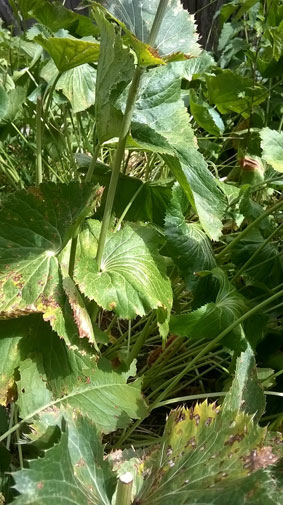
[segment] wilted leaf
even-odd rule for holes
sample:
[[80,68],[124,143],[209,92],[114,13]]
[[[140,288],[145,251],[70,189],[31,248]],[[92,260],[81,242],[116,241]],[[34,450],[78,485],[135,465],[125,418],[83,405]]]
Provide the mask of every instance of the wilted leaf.
[[264,447],[265,430],[255,425],[251,417],[241,413],[233,412],[219,412],[215,404],[209,405],[205,402],[190,409],[182,408],[171,412],[166,424],[161,447],[150,454],[143,463],[143,470],[146,474],[143,487],[137,497],[143,505],[172,505],[172,500],[178,499],[178,505],[204,505],[233,503],[233,505],[253,504],[264,505],[280,505],[280,492],[276,480],[271,478],[271,474],[268,467],[278,461],[278,457],[272,452],[272,446]]

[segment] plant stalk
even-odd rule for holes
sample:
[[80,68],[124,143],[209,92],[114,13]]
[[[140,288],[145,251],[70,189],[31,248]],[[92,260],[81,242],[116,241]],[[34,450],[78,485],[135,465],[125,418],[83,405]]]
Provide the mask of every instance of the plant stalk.
[[133,476],[130,472],[126,472],[125,474],[121,475],[118,481],[116,500],[115,505],[131,505],[132,501]]
[[42,99],[40,95],[37,99],[36,110],[36,186],[38,187],[41,183],[43,178],[42,175],[42,125],[41,121],[42,109]]
[[87,183],[91,182],[96,164],[100,148],[101,147],[99,142],[97,142],[96,135],[95,136],[95,145],[92,159],[89,166],[86,176],[85,181]]
[[[130,87],[129,91],[119,139],[117,150],[115,156],[106,202],[102,223],[98,244],[98,247],[96,259],[98,268],[100,270],[106,238],[109,227],[112,211],[118,181],[124,155],[127,137],[130,129],[132,117],[134,111],[135,103],[142,75],[145,69],[138,66],[135,71]],[[152,46],[153,46],[159,31],[169,0],[160,0],[159,4],[147,42]]]
[[100,271],[102,258],[107,234],[109,227],[112,211],[116,190],[125,149],[127,137],[129,132],[130,126],[140,82],[144,69],[137,67],[135,71],[129,91],[127,102],[117,149],[115,156],[106,202],[99,239],[96,259],[98,267]]

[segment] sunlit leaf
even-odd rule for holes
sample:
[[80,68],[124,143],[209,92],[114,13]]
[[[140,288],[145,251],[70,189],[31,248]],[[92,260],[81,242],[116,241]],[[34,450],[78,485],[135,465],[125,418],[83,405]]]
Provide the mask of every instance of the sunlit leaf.
[[0,316],[7,318],[38,312],[43,313],[44,317],[61,336],[67,337],[68,333],[64,313],[65,296],[62,288],[61,277],[57,256],[66,245],[82,218],[94,205],[97,198],[97,188],[82,186],[77,183],[64,184],[44,183],[37,189],[32,189],[28,192],[21,191],[11,195],[1,213],[0,248]]
[[[101,273],[97,269],[97,264],[93,255],[93,244],[97,236],[89,234],[90,249],[85,248],[79,257],[76,265],[74,278],[80,289],[89,299],[94,300],[105,309],[116,312],[119,317],[131,319],[138,315],[143,316],[153,309],[159,309],[165,313],[165,320],[160,326],[161,335],[166,336],[168,332],[168,320],[172,303],[172,294],[170,281],[166,275],[165,266],[162,258],[158,253],[155,236],[151,229],[146,227],[125,225],[121,230],[114,233],[109,233],[105,246],[101,266]],[[93,232],[97,234],[97,227]]]
[[283,173],[283,132],[277,132],[276,130],[272,130],[266,127],[266,128],[262,129],[260,133],[261,139],[261,147],[263,151],[262,156],[265,161],[269,164],[276,170]]
[[99,43],[66,37],[51,37],[47,39],[39,35],[34,40],[43,47],[50,55],[53,59],[59,71],[64,72],[80,65],[88,63],[93,63],[98,61],[99,53]]
[[150,48],[147,44],[150,32],[155,16],[159,4],[159,0],[146,0],[143,2],[133,2],[129,0],[121,0],[118,4],[109,0],[100,0],[99,2],[121,23],[127,34],[131,44],[134,48],[138,56],[140,64],[147,64],[162,63],[161,58],[170,59],[184,59],[198,55],[200,51],[197,41],[198,37],[193,16],[183,9],[181,2],[178,0],[169,0],[168,5],[153,48]]

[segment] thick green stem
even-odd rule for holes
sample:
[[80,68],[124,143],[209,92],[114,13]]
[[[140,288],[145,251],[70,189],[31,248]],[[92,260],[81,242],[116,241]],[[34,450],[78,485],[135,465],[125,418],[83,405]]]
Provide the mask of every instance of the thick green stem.
[[[98,268],[100,271],[103,253],[107,234],[109,227],[112,211],[115,195],[126,144],[127,137],[129,132],[136,99],[142,75],[145,68],[137,67],[135,71],[128,95],[127,102],[122,124],[117,150],[115,156],[107,197],[102,224],[98,244],[97,256],[96,257]],[[159,31],[169,0],[160,0],[159,4],[147,42],[152,46],[153,46]]]
[[283,206],[283,198],[281,198],[278,202],[268,209],[251,223],[233,240],[217,255],[217,259],[220,259],[224,257],[228,251],[234,247],[239,242],[249,233],[252,228],[257,226],[261,221],[269,215],[278,210]]
[[36,111],[36,186],[40,185],[42,181],[42,124],[41,120],[42,110],[42,98],[38,96],[37,100]]
[[124,473],[126,474],[121,475],[118,481],[116,500],[115,505],[131,505],[132,501],[133,476],[130,472]]
[[135,71],[129,91],[126,108],[121,129],[121,132],[115,157],[110,182],[108,191],[102,223],[99,239],[96,261],[97,259],[98,270],[100,270],[103,252],[107,234],[109,227],[112,211],[121,165],[123,160],[127,137],[129,132],[136,98],[142,74],[144,70],[138,66]]

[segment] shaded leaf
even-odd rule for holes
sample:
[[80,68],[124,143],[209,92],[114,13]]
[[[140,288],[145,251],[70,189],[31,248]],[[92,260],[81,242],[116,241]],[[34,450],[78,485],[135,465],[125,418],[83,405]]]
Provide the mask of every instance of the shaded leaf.
[[51,392],[47,389],[46,381],[46,377],[40,357],[39,355],[33,357],[33,360],[29,358],[21,361],[19,367],[20,378],[17,382],[18,395],[17,404],[20,410],[20,414],[23,418],[27,417],[30,413],[35,411],[43,405],[48,404],[51,400],[52,396]]
[[18,0],[18,3],[21,10],[25,17],[32,17],[42,24],[48,27],[52,32],[56,32],[60,29],[66,29],[71,33],[76,34],[81,37],[92,35],[97,35],[98,31],[97,27],[92,22],[89,17],[81,15],[71,10],[64,7],[60,1],[56,0],[51,3],[47,0]]
[[267,95],[264,87],[258,85],[254,85],[253,80],[242,76],[238,73],[228,70],[224,70],[221,72],[214,76],[208,75],[206,77],[209,102],[216,105],[220,113],[224,114],[229,113],[232,111],[240,113],[245,117],[249,117],[251,107],[259,104],[265,100]]
[[[62,90],[63,94],[67,97],[71,104],[74,113],[80,112],[88,108],[95,103],[95,93],[96,71],[90,64],[83,64],[64,72],[59,78],[54,89],[58,90]],[[58,70],[53,60],[49,60],[47,64],[42,68],[40,75],[45,81],[49,83],[55,79],[58,74]]]
[[208,287],[206,282],[210,280],[208,276],[201,278],[197,276],[197,272],[204,270],[210,270],[214,268],[216,264],[210,242],[198,223],[187,223],[184,216],[187,209],[188,203],[187,199],[181,187],[176,183],[172,192],[172,198],[166,213],[165,224],[165,233],[172,256],[175,262],[179,266],[182,276],[184,277],[187,289],[194,290],[200,282],[204,289]]
[[28,328],[22,324],[22,320],[18,319],[19,320],[0,321],[0,353],[1,357],[0,364],[0,404],[4,406],[7,402],[7,396],[10,388],[12,388],[14,384],[14,371],[19,364],[20,364],[21,356],[18,343],[28,332]]
[[[218,268],[214,268],[211,273],[219,280],[220,288],[215,302],[211,302],[187,314],[175,315],[171,317],[170,324],[170,330],[176,335],[189,337],[193,339],[207,338],[212,339],[219,335],[224,329],[241,316],[245,308],[244,299],[230,283],[223,271]],[[233,329],[230,334],[222,340],[229,348],[237,350],[245,349],[246,342],[243,338],[241,326]]]
[[8,95],[3,87],[0,84],[0,120],[1,120],[5,117],[8,110],[9,104],[9,99]]
[[211,107],[205,102],[197,98],[197,97],[193,90],[190,90],[190,110],[197,124],[205,130],[213,135],[220,136],[223,132],[225,127],[220,115],[215,109]]
[[[120,317],[131,319],[138,315],[142,316],[154,309],[161,309],[165,315],[165,321],[160,326],[161,335],[166,336],[168,332],[168,320],[172,303],[172,294],[170,281],[166,275],[163,259],[158,253],[154,232],[148,228],[127,225],[115,233],[109,233],[105,246],[101,266],[101,273],[97,269],[97,265],[93,255],[93,249],[85,250],[79,257],[76,265],[74,278],[81,290],[89,299],[94,300],[105,309],[113,311]],[[94,243],[95,235],[90,240]]]
[[72,503],[79,505],[110,505],[110,499],[115,487],[115,479],[108,462],[104,460],[103,448],[95,427],[89,419],[76,415],[73,420],[68,417],[68,427],[66,431],[62,431],[60,440],[55,446],[45,452],[45,457],[29,462],[29,467],[15,473],[16,490],[23,494],[17,498],[14,503],[21,505],[36,503],[44,505],[56,504],[65,505]]
[[99,43],[66,37],[51,37],[47,39],[39,35],[34,40],[44,48],[50,55],[53,59],[59,71],[64,72],[82,64],[97,62],[99,55]]
[[[154,223],[160,226],[164,224],[165,213],[171,197],[171,187],[173,183],[173,179],[165,180],[159,179],[155,181],[148,181],[144,182],[140,179],[136,177],[120,173],[113,206],[114,211],[117,217],[120,217],[130,202],[133,198],[133,202],[125,216],[125,220],[133,222],[141,221]],[[97,161],[92,180],[104,187],[108,187],[111,175],[111,168]],[[80,168],[84,171],[88,168],[91,161],[91,157],[79,154],[77,154],[76,159]],[[106,200],[106,192],[103,192],[101,203],[97,210],[96,215],[102,218]]]
[[260,133],[261,139],[262,156],[265,161],[273,167],[276,171],[283,172],[283,133],[275,130],[270,130],[272,129],[265,127],[267,128],[262,129]]

